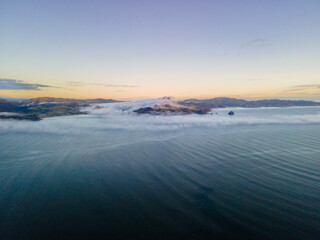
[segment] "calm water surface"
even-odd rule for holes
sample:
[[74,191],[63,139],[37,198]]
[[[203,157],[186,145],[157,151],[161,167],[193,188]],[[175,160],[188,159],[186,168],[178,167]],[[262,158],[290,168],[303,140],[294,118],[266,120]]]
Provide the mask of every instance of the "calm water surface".
[[0,239],[284,239],[319,239],[320,233],[320,107],[301,108],[233,109],[237,115],[231,117],[227,116],[228,109],[214,111],[213,115],[199,116],[135,116],[123,114],[102,113],[93,115],[52,118],[37,122],[11,121],[0,121]]

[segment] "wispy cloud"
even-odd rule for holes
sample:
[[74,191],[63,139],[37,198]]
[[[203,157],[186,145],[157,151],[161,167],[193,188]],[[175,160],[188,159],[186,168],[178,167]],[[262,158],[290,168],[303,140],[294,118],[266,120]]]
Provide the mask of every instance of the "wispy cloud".
[[133,88],[140,87],[137,85],[129,85],[115,84],[111,84],[95,83],[88,83],[73,81],[69,81],[64,84],[66,85],[75,87],[88,86],[100,86],[112,88]]
[[302,94],[309,93],[311,91],[319,91],[320,89],[320,84],[307,84],[305,85],[295,85],[288,88],[284,90],[283,89],[283,93],[292,94]]
[[25,81],[13,79],[0,79],[0,90],[41,90],[41,88],[59,88],[54,86],[39,84],[34,84],[26,83]]
[[311,89],[320,88],[320,84],[312,84],[308,85],[299,85],[293,86],[293,88],[298,89]]
[[240,56],[250,49],[261,49],[263,48],[272,46],[272,45],[271,41],[265,38],[255,38],[241,43],[237,46],[236,46],[232,49],[230,49],[230,51],[225,52],[221,55],[226,56],[233,55]]
[[243,42],[242,45],[241,43],[239,47],[240,49],[247,48],[258,48],[270,46],[272,45],[267,39],[261,38],[257,38],[246,42]]

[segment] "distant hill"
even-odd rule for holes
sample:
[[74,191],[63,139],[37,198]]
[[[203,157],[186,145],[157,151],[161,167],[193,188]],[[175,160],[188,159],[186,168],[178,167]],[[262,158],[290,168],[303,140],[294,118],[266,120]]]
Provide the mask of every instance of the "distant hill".
[[11,112],[15,110],[17,106],[16,102],[13,102],[2,99],[0,99],[0,112]]
[[103,99],[99,98],[95,99],[76,99],[62,98],[44,97],[40,97],[38,98],[34,98],[20,101],[17,103],[21,106],[40,105],[55,105],[74,106],[81,107],[88,106],[91,104],[103,103],[107,103],[120,102],[112,99]]
[[36,98],[18,101],[9,101],[0,99],[0,112],[7,112],[16,113],[19,115],[6,115],[4,114],[0,116],[0,119],[9,119],[7,118],[26,120],[39,120],[43,118],[50,117],[71,115],[86,114],[85,112],[80,111],[80,107],[85,107],[91,104],[109,103],[118,102],[118,101],[110,99],[73,99],[61,98],[43,97],[39,97],[41,98]]
[[150,103],[140,108],[133,110],[134,113],[141,114],[161,115],[176,114],[193,114],[191,113],[200,114],[207,114],[207,112],[211,109],[204,107],[191,105],[187,105],[181,104],[175,101],[173,98],[169,97],[164,97],[160,99],[155,99],[156,102]]
[[22,98],[12,97],[0,96],[0,100],[14,101],[18,101],[30,99],[28,98]]
[[197,99],[189,99],[181,101],[178,102],[181,104],[198,106],[210,108],[216,108],[239,107],[248,108],[269,107],[282,107],[305,106],[320,106],[320,103],[312,101],[294,100],[283,100],[275,99],[261,100],[251,101],[240,99],[231,98],[223,97],[218,97],[220,98],[205,99],[201,100]]
[[[247,108],[270,107],[282,107],[305,106],[320,106],[320,103],[311,101],[298,101],[274,99],[251,101],[241,99],[229,98],[224,97],[200,100],[198,99],[189,99],[177,102],[168,96],[163,98],[137,101],[130,103],[121,103],[118,107],[124,111],[128,111],[128,109],[138,114],[150,114],[155,115],[166,114],[190,114],[194,113],[199,114],[205,114],[213,108],[240,107]],[[93,104],[114,103],[119,101],[108,99],[73,99],[63,98],[42,97],[36,98],[17,101],[8,101],[0,98],[0,110],[3,114],[0,115],[0,119],[8,118],[28,120],[39,120],[43,118],[50,117],[84,114],[87,113],[80,110],[83,107],[87,107]],[[99,105],[94,108],[98,110],[104,107]],[[5,114],[4,112],[16,113],[14,114]]]

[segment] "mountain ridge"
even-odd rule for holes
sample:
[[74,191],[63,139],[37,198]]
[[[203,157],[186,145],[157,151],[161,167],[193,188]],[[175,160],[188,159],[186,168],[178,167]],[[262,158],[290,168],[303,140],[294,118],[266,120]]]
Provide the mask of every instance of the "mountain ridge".
[[286,100],[274,99],[252,100],[248,100],[232,98],[224,97],[217,97],[219,98],[203,99],[187,99],[178,102],[186,105],[192,105],[204,107],[215,108],[238,107],[250,108],[267,107],[282,107],[305,106],[320,106],[319,102],[300,100]]
[[[163,98],[146,100],[147,104],[140,104],[140,106],[131,111],[137,114],[145,114],[158,115],[162,114],[166,115],[171,114],[207,114],[212,109],[216,108],[239,107],[247,108],[270,107],[282,107],[305,106],[320,106],[319,102],[299,100],[288,100],[272,99],[254,100],[252,101],[241,99],[222,97],[207,99],[188,99],[180,101],[176,101],[169,97],[165,97]],[[96,104],[96,109],[102,108],[97,104],[113,103],[122,102],[117,100],[100,98],[94,99],[77,99],[65,98],[42,97],[38,98],[16,101],[11,101],[0,99],[0,112],[16,113],[15,115],[9,114],[1,114],[0,119],[6,119],[10,118],[26,120],[40,120],[49,117],[73,115],[84,114],[88,113],[81,108],[93,106],[92,105]],[[128,108],[122,106],[122,111],[124,111]],[[131,102],[135,104],[137,102]]]

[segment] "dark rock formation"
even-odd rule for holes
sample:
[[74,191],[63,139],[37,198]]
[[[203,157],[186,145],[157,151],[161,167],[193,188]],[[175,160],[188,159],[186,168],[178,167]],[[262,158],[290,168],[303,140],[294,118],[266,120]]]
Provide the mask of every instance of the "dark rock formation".
[[153,108],[149,107],[143,107],[145,108],[140,108],[136,110],[134,110],[135,113],[142,114],[149,114],[153,112],[154,111]]

